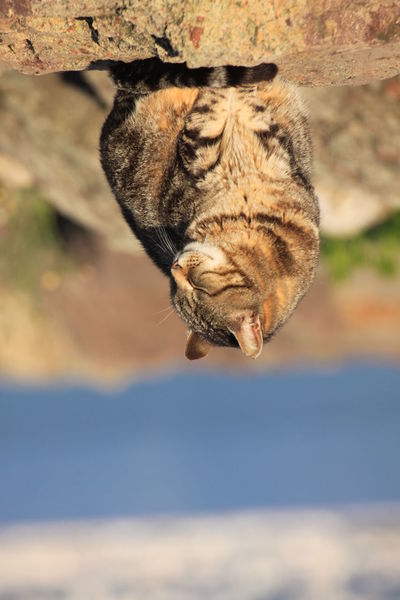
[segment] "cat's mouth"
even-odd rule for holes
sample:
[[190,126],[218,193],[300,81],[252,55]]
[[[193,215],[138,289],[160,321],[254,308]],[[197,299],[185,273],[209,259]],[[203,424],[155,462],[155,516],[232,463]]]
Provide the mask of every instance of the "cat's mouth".
[[205,254],[194,253],[190,250],[184,250],[177,254],[173,262],[171,269],[172,271],[181,269],[182,270],[186,270],[189,268],[193,268],[197,266],[203,262],[209,257]]

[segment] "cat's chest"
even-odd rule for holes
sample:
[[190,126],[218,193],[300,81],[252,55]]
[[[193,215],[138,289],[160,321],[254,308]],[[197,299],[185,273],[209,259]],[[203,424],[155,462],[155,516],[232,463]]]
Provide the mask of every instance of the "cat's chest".
[[269,126],[273,117],[271,111],[259,97],[256,89],[251,90],[230,88],[221,90],[207,89],[201,91],[194,106],[185,119],[185,131],[190,132],[195,132],[196,137],[211,140],[222,135],[226,146],[232,140],[239,141],[245,131],[256,131]]
[[263,169],[268,158],[265,144],[260,143],[260,136],[267,134],[273,126],[276,117],[271,110],[260,98],[256,89],[251,90],[230,88],[221,90],[208,89],[201,91],[192,110],[186,117],[180,140],[180,148],[185,161],[188,167],[195,175],[204,174],[216,170],[230,176],[240,176],[252,171],[258,172]]

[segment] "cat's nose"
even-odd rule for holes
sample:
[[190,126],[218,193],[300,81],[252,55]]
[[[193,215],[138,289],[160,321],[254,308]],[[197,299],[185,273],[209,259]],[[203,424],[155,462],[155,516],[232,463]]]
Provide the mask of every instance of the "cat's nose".
[[186,271],[186,267],[179,262],[179,259],[176,259],[173,263],[171,269],[171,273],[177,282],[179,281],[183,281],[185,279]]
[[171,273],[176,283],[180,288],[188,290],[193,288],[187,279],[187,271],[184,265],[183,267],[176,259],[172,265],[171,269]]

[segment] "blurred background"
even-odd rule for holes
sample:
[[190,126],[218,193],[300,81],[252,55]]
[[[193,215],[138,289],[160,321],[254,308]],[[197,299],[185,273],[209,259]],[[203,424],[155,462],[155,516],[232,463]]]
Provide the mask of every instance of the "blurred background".
[[121,218],[99,165],[98,136],[114,94],[106,73],[93,72],[31,77],[12,72],[0,72],[0,600],[139,598],[174,599],[209,598],[283,600],[400,599],[400,78],[360,87],[302,89],[309,107],[315,150],[315,186],[321,203],[322,257],[316,282],[296,312],[255,363],[234,350],[216,349],[196,365],[183,360],[185,330],[179,319],[169,311],[168,283],[141,250]]

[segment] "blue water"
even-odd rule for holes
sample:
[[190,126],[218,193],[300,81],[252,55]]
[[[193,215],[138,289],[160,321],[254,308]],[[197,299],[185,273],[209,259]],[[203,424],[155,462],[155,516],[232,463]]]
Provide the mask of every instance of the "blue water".
[[256,507],[320,506],[400,500],[400,371],[390,367],[357,365],[326,373],[308,372],[239,377],[212,375],[179,375],[147,381],[118,392],[102,393],[85,387],[34,388],[0,385],[0,522],[34,519],[51,519],[169,513]]

